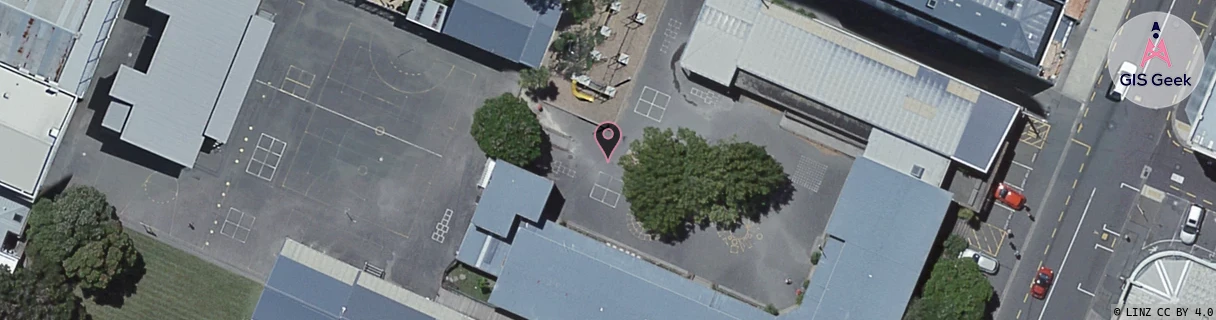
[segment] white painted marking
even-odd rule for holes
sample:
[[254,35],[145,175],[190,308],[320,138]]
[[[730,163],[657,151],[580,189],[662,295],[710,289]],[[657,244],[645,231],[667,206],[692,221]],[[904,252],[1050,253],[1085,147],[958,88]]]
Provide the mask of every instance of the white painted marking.
[[1095,244],[1095,249],[1102,249],[1112,253],[1114,252],[1113,249],[1109,248],[1106,247],[1099,244]]
[[1172,173],[1170,180],[1179,184],[1183,184],[1184,182],[1184,177],[1176,173]]
[[1082,288],[1080,283],[1078,283],[1077,288],[1077,290],[1092,297],[1096,296],[1095,295],[1094,293],[1087,291],[1083,289]]
[[1106,232],[1114,235],[1118,237],[1123,235],[1121,235],[1121,234],[1112,230],[1110,230],[1106,224],[1104,224],[1102,230]]
[[1137,192],[1138,192],[1142,191],[1138,188],[1132,186],[1125,183],[1121,183],[1120,187],[1123,188],[1128,188],[1133,190]]
[[[1096,188],[1091,190],[1091,194],[1084,209],[1081,217],[1075,230],[1063,260],[1057,272],[1055,281],[1059,282],[1062,277],[1063,273],[1065,267],[1079,231],[1083,224],[1094,195],[1096,192]],[[1048,309],[1047,308],[1055,291],[1054,289],[1053,291],[1049,292],[1044,302],[1043,308],[1038,319],[1042,320]]]
[[1011,163],[1022,167],[1028,170],[1033,171],[1033,167],[1032,169],[1030,166],[1023,164],[1020,163],[1016,161],[1011,161]]

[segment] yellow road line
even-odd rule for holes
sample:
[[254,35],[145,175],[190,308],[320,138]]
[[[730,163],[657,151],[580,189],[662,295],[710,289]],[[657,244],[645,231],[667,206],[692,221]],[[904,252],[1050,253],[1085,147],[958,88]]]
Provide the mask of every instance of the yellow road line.
[[1176,191],[1183,191],[1180,188],[1173,185],[1168,186],[1172,189],[1174,189]]
[[1045,256],[1050,248],[1050,244],[1048,244],[1045,249],[1043,253]]
[[1078,180],[1076,179],[1074,179],[1074,184],[1073,182],[1072,188],[1075,189],[1078,182]]
[[1082,163],[1078,172],[1083,172],[1084,166],[1085,168],[1085,163]]
[[[1028,299],[1029,293],[1026,293],[1024,297],[1023,302],[1024,304]],[[1019,309],[1019,317],[1021,311]]]
[[1070,202],[1071,196],[1072,195],[1068,195],[1068,197],[1066,199],[1065,203],[1064,203],[1066,207]]
[[[1020,316],[1022,312],[1022,310],[1018,310],[1016,317],[1016,319],[1020,319]],[[1024,301],[1025,303],[1025,298]]]
[[1196,198],[1197,198],[1196,195],[1190,192],[1186,192],[1186,193],[1189,197]]
[[1058,230],[1058,226],[1057,228],[1053,228],[1053,232],[1052,233],[1051,238],[1054,238],[1055,237]]
[[1092,149],[1089,145],[1078,140],[1074,138],[1072,141],[1073,142],[1083,146],[1087,149],[1086,153],[1087,157],[1090,153]]
[[1183,152],[1188,153],[1193,153],[1193,150],[1192,150],[1188,148],[1182,148]]
[[1129,18],[1130,16],[1130,8],[1125,15],[1125,20]]
[[1191,19],[1192,22],[1202,26],[1205,28],[1209,27],[1205,24],[1201,22],[1197,21],[1196,16],[1197,15],[1197,11],[1196,11],[1194,12],[1193,13]]
[[1065,212],[1063,211],[1062,211],[1058,219],[1058,221],[1062,221],[1062,219],[1064,216]]
[[[1085,117],[1087,117],[1088,113],[1088,112],[1090,109],[1091,108],[1086,108],[1083,115],[1083,119]],[[1091,99],[1092,101],[1092,96]],[[1096,92],[1095,93],[1096,95]]]
[[1209,205],[1213,205],[1213,202],[1209,201],[1205,199],[1203,200],[1202,200],[1205,204]]
[[1080,133],[1083,127],[1083,123],[1079,123],[1078,126],[1076,133]]
[[[1096,91],[1095,91],[1091,93],[1091,96],[1090,101],[1092,102],[1096,96]],[[1087,114],[1087,111],[1086,112]]]

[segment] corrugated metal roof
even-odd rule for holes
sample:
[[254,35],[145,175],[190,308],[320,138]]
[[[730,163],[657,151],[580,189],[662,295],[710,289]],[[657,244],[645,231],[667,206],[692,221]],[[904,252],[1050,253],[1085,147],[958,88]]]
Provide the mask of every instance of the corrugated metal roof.
[[247,28],[228,74],[224,82],[217,102],[203,134],[215,140],[224,142],[228,139],[245,98],[254,78],[254,73],[257,68],[267,45],[274,26],[273,22],[258,16],[249,17]]
[[72,92],[81,97],[90,85],[97,66],[100,55],[109,36],[115,20],[122,8],[124,1],[120,0],[97,0],[90,1],[80,26],[79,39],[73,43],[61,74],[59,82],[64,89]]
[[507,237],[517,216],[537,223],[553,189],[553,182],[543,177],[539,176],[503,161],[498,161],[494,169],[489,182],[482,195],[475,210],[471,223],[500,237]]
[[34,16],[7,3],[0,3],[0,62],[19,68],[27,69],[34,74],[48,79],[57,82],[75,39],[74,30],[59,26],[43,18]]
[[146,74],[126,66],[121,66],[110,93],[111,96],[129,103],[132,107],[128,123],[121,135],[123,140],[187,167],[192,167],[199,151],[208,122],[216,108],[217,100],[233,65],[235,56],[250,20],[256,12],[259,0],[224,0],[202,1],[180,0],[148,0],[147,6],[168,15],[169,19]]
[[[702,10],[702,14],[681,60],[684,68],[725,85],[734,74],[733,66],[821,103],[983,172],[987,171],[1008,129],[1005,121],[1019,114],[1020,108],[1012,103],[831,26],[805,17],[779,6],[764,7],[760,2],[743,0],[708,0]],[[744,42],[723,41],[733,36],[714,24],[729,20],[754,21]],[[967,127],[986,128],[991,130],[975,130],[976,136],[963,139]],[[982,104],[983,116],[972,116],[973,110]],[[703,18],[720,14],[711,12],[720,12],[735,18]],[[739,52],[736,62],[729,62],[732,52]],[[956,150],[965,150],[963,157],[956,157]],[[747,4],[750,8],[728,10]],[[989,131],[1001,129],[1006,130],[995,134]],[[973,154],[990,155],[980,158]]]
[[[894,170],[921,180],[933,186],[941,186],[952,162],[948,159],[905,140],[890,134],[880,129],[871,131],[863,156],[867,158]],[[914,176],[919,171],[919,177]]]
[[[524,0],[455,0],[443,28],[443,33],[510,60],[519,62],[530,67],[539,67],[561,14],[561,4],[554,2],[553,7],[535,6]],[[549,3],[547,0],[534,3]]]
[[468,228],[457,252],[457,260],[494,276],[498,276],[502,270],[505,259],[509,254],[512,245],[478,230],[471,222]]
[[946,213],[951,203],[950,193],[865,158],[859,158],[855,162],[844,184],[826,229],[829,236],[800,308],[780,318],[804,320],[817,319],[900,319],[912,294]]
[[938,23],[942,23],[964,33],[1002,48],[1018,52],[1037,62],[1046,39],[1051,37],[1051,28],[1062,12],[1062,6],[1052,0],[934,0],[937,4],[931,8],[927,5],[931,0],[862,0],[862,2],[873,5],[889,2],[902,5],[901,9],[910,10],[916,14],[934,19]]
[[528,319],[582,319],[586,320],[647,319],[773,319],[772,315],[626,253],[555,224],[549,224],[542,229],[521,225],[515,233],[511,253],[490,297],[489,303]]
[[292,240],[287,239],[253,314],[253,320],[378,320],[382,319],[429,320],[437,319],[452,320],[466,320],[470,318],[400,287],[365,273],[356,268]]
[[1212,95],[1216,87],[1216,78],[1212,77],[1216,74],[1216,42],[1209,47],[1203,71],[1198,79],[1202,79],[1190,96],[1186,105],[1183,109],[1191,127],[1189,137],[1191,146],[1194,150],[1211,157],[1216,157],[1216,122],[1212,122],[1216,115],[1210,116],[1205,115],[1216,110],[1216,95]]

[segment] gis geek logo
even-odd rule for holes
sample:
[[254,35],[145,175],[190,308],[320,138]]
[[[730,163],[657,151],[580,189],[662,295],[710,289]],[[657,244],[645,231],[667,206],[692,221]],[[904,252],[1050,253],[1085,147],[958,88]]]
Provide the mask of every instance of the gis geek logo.
[[1183,19],[1164,12],[1148,12],[1129,19],[1119,30],[1111,46],[1107,63],[1112,83],[1108,97],[1118,101],[1127,100],[1145,107],[1157,109],[1173,106],[1185,99],[1194,90],[1205,61],[1200,39],[1193,28]]

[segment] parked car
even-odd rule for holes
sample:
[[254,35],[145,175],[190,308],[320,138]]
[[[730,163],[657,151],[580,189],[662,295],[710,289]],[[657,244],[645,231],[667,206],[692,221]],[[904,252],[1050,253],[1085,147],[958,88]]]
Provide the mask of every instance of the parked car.
[[[1118,75],[1112,80],[1112,83],[1107,96],[1110,99],[1121,103],[1125,98],[1125,95],[1130,85],[1123,84],[1122,81],[1134,81],[1134,79],[1137,69],[1136,65],[1126,61],[1121,64]],[[1134,78],[1123,79],[1125,74]]]
[[1052,284],[1054,279],[1054,274],[1053,270],[1047,267],[1040,267],[1033,284],[1031,288],[1031,295],[1037,299],[1044,299]]
[[1198,205],[1192,205],[1189,210],[1181,228],[1179,238],[1184,244],[1191,245],[1195,243],[1203,221],[1206,215],[1206,209]]
[[969,248],[962,251],[959,256],[960,259],[967,258],[974,260],[978,265],[982,272],[995,275],[999,268],[999,264],[996,259],[988,255]]
[[1002,182],[997,187],[994,193],[994,197],[1004,204],[1015,210],[1021,210],[1025,207],[1026,200],[1025,196],[1006,183]]

